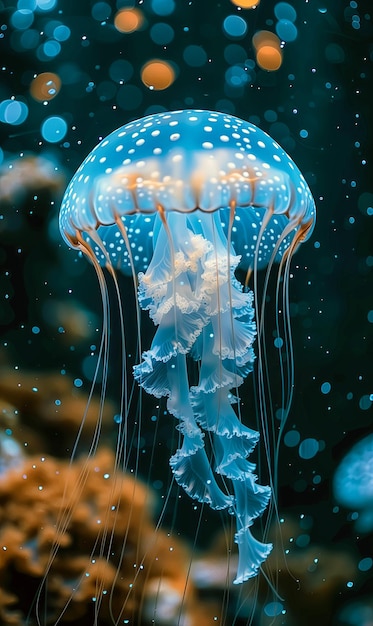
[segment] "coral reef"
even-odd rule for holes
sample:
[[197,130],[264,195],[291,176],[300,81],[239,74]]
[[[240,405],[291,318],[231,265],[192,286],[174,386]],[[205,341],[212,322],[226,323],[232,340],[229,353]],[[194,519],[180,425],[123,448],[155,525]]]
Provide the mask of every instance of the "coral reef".
[[80,449],[86,452],[76,461],[70,461],[70,455],[87,403],[85,394],[75,387],[72,379],[57,372],[27,372],[4,367],[0,371],[0,558],[0,622],[2,626],[23,626],[27,617],[30,625],[36,624],[37,614],[43,615],[43,624],[53,624],[60,616],[60,624],[105,626],[120,618],[121,623],[150,624],[156,613],[157,623],[169,626],[177,623],[200,626],[213,623],[213,617],[219,614],[218,603],[200,602],[189,576],[190,550],[179,539],[158,529],[153,522],[154,497],[149,488],[133,475],[118,468],[114,453],[102,446],[94,457],[87,455],[98,420],[102,422],[101,437],[109,441],[115,408],[107,398],[102,412],[98,396],[91,397],[82,433]]
[[58,372],[23,372],[5,367],[0,370],[0,427],[11,429],[14,436],[21,443],[25,443],[29,453],[47,452],[56,456],[69,457],[84,415],[84,425],[80,437],[82,449],[88,449],[98,422],[100,422],[102,438],[111,429],[115,412],[114,404],[107,399],[102,408],[99,397],[93,395],[88,407],[86,394],[74,386],[73,380],[68,375],[63,376]]
[[7,470],[0,480],[0,622],[5,626],[21,626],[32,607],[31,623],[35,622],[35,613],[42,614],[46,624],[53,624],[60,615],[60,624],[83,625],[118,623],[149,624],[156,613],[158,624],[184,624],[204,625],[204,611],[198,607],[188,575],[189,558],[186,550],[178,540],[154,527],[152,520],[152,494],[140,481],[122,472],[113,473],[115,460],[112,452],[102,449],[96,457],[71,463],[43,457],[28,458],[19,467]]
[[22,201],[28,192],[41,192],[47,190],[51,193],[55,193],[59,191],[64,183],[64,178],[62,174],[57,172],[56,163],[50,158],[43,156],[35,156],[31,154],[22,158],[17,157],[11,161],[3,163],[0,168],[0,201],[3,203],[12,203]]

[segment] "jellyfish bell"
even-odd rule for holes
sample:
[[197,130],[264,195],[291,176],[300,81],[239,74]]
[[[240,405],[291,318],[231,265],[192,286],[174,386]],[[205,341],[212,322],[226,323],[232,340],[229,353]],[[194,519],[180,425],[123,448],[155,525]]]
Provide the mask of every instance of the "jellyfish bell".
[[[176,418],[180,444],[173,452],[170,463],[174,479],[190,497],[217,510],[225,510],[235,518],[239,559],[234,583],[239,584],[256,575],[272,548],[270,542],[257,540],[252,533],[253,522],[265,512],[275,483],[270,472],[270,486],[258,484],[254,463],[248,458],[258,442],[259,432],[251,428],[239,402],[239,388],[254,367],[254,344],[257,339],[259,383],[266,374],[262,318],[265,299],[265,288],[258,303],[248,284],[261,268],[271,270],[276,262],[283,277],[284,303],[287,298],[290,259],[300,243],[309,237],[315,221],[315,205],[307,183],[291,159],[274,140],[254,125],[227,114],[202,110],[184,110],[155,114],[126,124],[101,141],[86,158],[70,182],[63,199],[60,214],[60,230],[67,244],[81,251],[94,264],[101,286],[106,321],[110,308],[104,267],[116,284],[119,307],[126,307],[117,282],[118,271],[133,279],[139,307],[148,313],[155,326],[154,335],[147,346],[141,332],[141,313],[137,315],[139,357],[132,374],[141,389],[156,398],[166,398],[168,412]],[[265,431],[267,389],[259,384],[259,411]],[[123,392],[121,412],[124,424],[131,420],[131,409]],[[131,445],[123,435],[122,446]]]

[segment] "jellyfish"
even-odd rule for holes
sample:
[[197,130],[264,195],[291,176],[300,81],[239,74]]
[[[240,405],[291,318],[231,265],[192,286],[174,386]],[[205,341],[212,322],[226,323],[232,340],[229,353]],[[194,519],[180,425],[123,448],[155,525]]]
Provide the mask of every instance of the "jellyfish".
[[369,532],[373,530],[373,435],[370,434],[355,444],[342,460],[336,470],[333,481],[333,489],[336,500],[345,507],[353,511],[357,516],[355,523],[356,530],[360,532]]
[[[122,322],[121,336],[113,339],[125,349],[125,334],[138,336],[138,359],[133,368],[133,378],[141,390],[157,399],[165,398],[168,413],[175,418],[178,442],[169,461],[174,481],[194,500],[234,519],[239,558],[234,583],[239,584],[257,575],[273,546],[263,537],[255,538],[252,525],[265,512],[275,484],[271,473],[268,486],[259,483],[251,454],[260,439],[254,416],[245,415],[238,390],[255,367],[259,391],[257,406],[265,433],[265,450],[270,445],[266,420],[269,388],[266,384],[267,369],[263,321],[271,268],[277,263],[276,302],[283,311],[285,337],[290,346],[288,287],[290,259],[300,243],[309,237],[315,221],[315,205],[307,183],[293,161],[276,142],[254,125],[228,114],[204,110],[181,110],[157,113],[126,124],[101,141],[86,158],[70,182],[62,202],[59,219],[60,230],[67,245],[80,251],[94,265],[102,292],[105,336],[103,350],[104,372],[108,371],[109,349],[110,292],[107,287],[108,276],[114,282],[118,309],[124,311],[127,301],[121,294],[118,273],[132,280],[137,302],[136,327],[128,330]],[[123,389],[121,410],[123,429],[117,454],[126,442],[126,425],[132,418],[128,390]],[[286,363],[280,364],[282,380],[289,379],[284,403],[290,404],[292,367],[290,348]],[[150,342],[142,331],[143,315],[149,315],[154,331]],[[259,271],[266,271],[259,300],[255,294]]]

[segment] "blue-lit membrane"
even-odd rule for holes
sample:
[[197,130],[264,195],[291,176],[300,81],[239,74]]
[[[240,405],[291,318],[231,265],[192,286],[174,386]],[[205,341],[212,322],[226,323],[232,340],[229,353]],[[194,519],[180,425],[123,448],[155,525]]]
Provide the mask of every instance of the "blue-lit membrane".
[[334,476],[333,485],[334,496],[338,503],[342,505],[351,511],[357,513],[355,524],[356,530],[360,532],[369,532],[373,530],[373,435],[371,434],[355,444],[342,460],[337,469]]
[[[254,125],[226,114],[200,110],[186,110],[151,115],[121,127],[98,144],[81,165],[67,188],[60,211],[60,230],[67,244],[82,251],[95,265],[103,293],[104,311],[109,311],[103,265],[115,279],[117,269],[134,279],[140,307],[148,312],[156,328],[153,338],[133,373],[141,388],[156,398],[167,397],[167,410],[177,419],[181,444],[170,460],[174,478],[190,497],[217,509],[227,509],[236,519],[236,539],[239,555],[236,585],[256,575],[272,546],[253,537],[251,531],[254,520],[262,514],[270,499],[271,487],[258,485],[254,464],[246,459],[259,440],[259,433],[243,424],[237,389],[253,369],[255,357],[253,347],[257,334],[254,318],[253,293],[234,276],[237,268],[247,276],[266,266],[268,271],[279,262],[278,291],[284,283],[283,307],[286,317],[290,258],[300,242],[307,239],[314,225],[315,207],[310,190],[295,164],[276,142]],[[257,302],[259,379],[266,374],[268,364],[263,365],[262,306]],[[268,446],[270,422],[263,419],[264,435]],[[197,365],[193,383],[190,378],[190,366]],[[285,414],[291,394],[283,400]],[[124,406],[121,414],[131,419]],[[282,334],[287,342],[288,325]],[[265,390],[261,401],[265,407]]]

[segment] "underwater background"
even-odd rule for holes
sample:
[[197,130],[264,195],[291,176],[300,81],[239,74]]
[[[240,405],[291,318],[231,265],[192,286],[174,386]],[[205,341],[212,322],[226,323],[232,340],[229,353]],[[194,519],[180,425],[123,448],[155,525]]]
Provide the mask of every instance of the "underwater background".
[[[372,135],[373,131],[373,11],[370,2],[322,0],[282,2],[262,0],[252,7],[248,0],[146,0],[142,1],[0,0],[0,429],[0,473],[4,476],[18,455],[45,452],[58,458],[69,458],[97,362],[102,319],[100,293],[92,267],[62,242],[58,227],[58,211],[63,192],[74,171],[102,137],[131,120],[160,111],[195,108],[223,111],[254,123],[273,137],[291,156],[307,180],[317,205],[316,230],[293,258],[290,291],[295,370],[295,393],[281,448],[279,470],[279,508],[289,552],[289,568],[304,582],[288,591],[288,617],[283,615],[280,601],[264,614],[275,624],[368,625],[373,624],[373,441],[372,325],[373,203]],[[103,435],[109,446],[115,422],[118,388],[113,358]],[[154,433],[154,400],[146,397],[143,410],[148,412],[149,431],[137,445],[144,451],[144,472]],[[200,538],[205,549],[217,525],[208,514],[201,523]],[[183,514],[171,521],[187,539],[193,540],[194,531]],[[164,472],[168,471],[169,444],[153,488],[160,491]],[[163,415],[156,437],[170,438],[171,418]],[[11,593],[11,585],[0,560],[0,587]],[[336,470],[353,447],[363,440],[354,457],[346,457],[345,472]],[[310,612],[310,622],[296,620],[300,604]],[[274,351],[279,339],[271,328]]]

